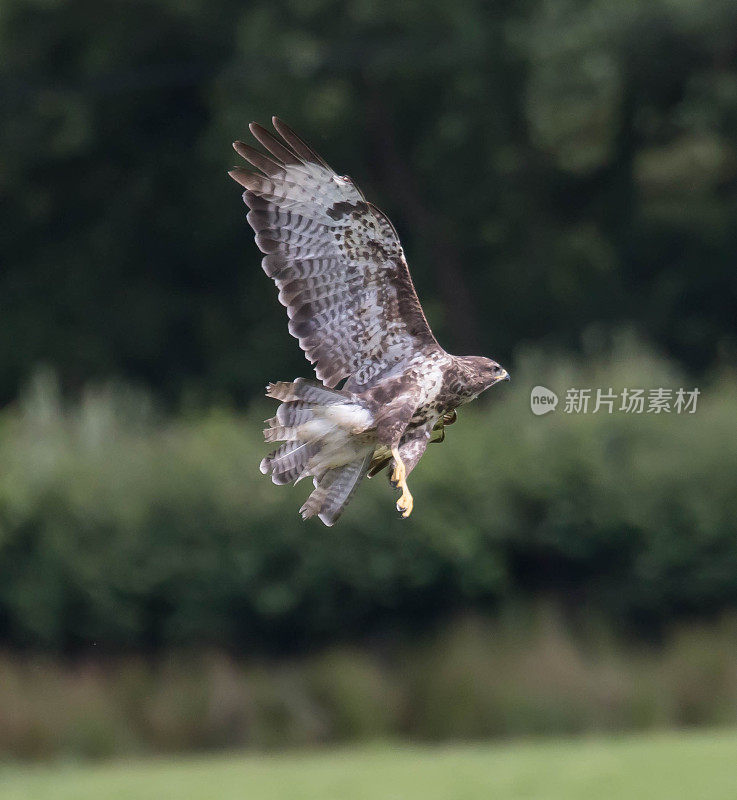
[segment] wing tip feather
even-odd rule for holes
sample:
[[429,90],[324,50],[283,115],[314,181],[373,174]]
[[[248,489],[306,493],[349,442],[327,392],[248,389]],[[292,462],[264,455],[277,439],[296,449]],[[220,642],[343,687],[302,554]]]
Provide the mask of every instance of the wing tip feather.
[[263,187],[263,182],[259,179],[259,175],[249,170],[242,167],[234,167],[227,172],[231,178],[245,188],[250,191],[258,190]]
[[[268,154],[239,140],[233,142],[233,149],[260,171],[255,171],[241,167],[230,170],[228,175],[247,190],[243,192],[243,200],[250,210],[275,215],[273,190],[285,176],[285,167],[313,162],[333,171],[314,150],[276,114],[271,119],[275,133],[253,120],[248,126],[250,132]],[[308,360],[314,367],[317,378],[331,388],[351,374],[350,364],[340,351],[340,363],[337,371],[329,353],[315,341],[315,331],[310,328],[310,320],[293,319],[296,315],[292,307],[292,299],[281,295],[281,283],[290,277],[290,264],[294,254],[287,246],[281,249],[285,252],[275,252],[274,240],[267,238],[271,233],[271,217],[268,226],[261,220],[254,227],[257,245],[264,254],[261,263],[263,271],[276,282],[280,290],[279,302],[287,308],[290,333],[297,339]],[[418,319],[422,321],[429,339],[434,340],[416,295],[395,229],[387,217],[372,204],[367,204],[367,210],[384,223],[376,234],[395,239],[392,245],[401,254],[395,266],[402,274],[402,289],[408,291],[410,303],[409,313],[411,317],[408,323],[402,309],[398,309],[401,322],[415,325]],[[344,196],[321,171],[297,169],[293,180],[318,181],[326,180],[329,188],[340,197]],[[248,213],[249,223],[257,220]],[[351,191],[361,192],[352,183]],[[291,206],[286,202],[285,207],[291,214]],[[280,205],[276,211],[283,211]]]

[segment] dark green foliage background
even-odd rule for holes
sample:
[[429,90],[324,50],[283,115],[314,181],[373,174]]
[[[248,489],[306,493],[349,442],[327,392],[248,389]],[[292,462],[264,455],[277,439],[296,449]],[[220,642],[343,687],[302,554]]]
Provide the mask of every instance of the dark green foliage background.
[[90,378],[124,377],[150,387],[173,404],[249,399],[269,380],[308,372],[285,328],[283,314],[259,265],[237,190],[224,174],[235,158],[229,142],[246,134],[248,121],[280,114],[387,211],[400,229],[425,307],[443,343],[458,351],[489,353],[506,363],[521,340],[580,347],[588,329],[629,323],[694,371],[734,358],[736,336],[737,142],[737,5],[729,0],[621,3],[530,0],[384,3],[320,0],[233,2],[2,0],[0,4],[0,128],[2,229],[0,399],[11,400],[40,361],[56,368],[65,390],[76,394]]

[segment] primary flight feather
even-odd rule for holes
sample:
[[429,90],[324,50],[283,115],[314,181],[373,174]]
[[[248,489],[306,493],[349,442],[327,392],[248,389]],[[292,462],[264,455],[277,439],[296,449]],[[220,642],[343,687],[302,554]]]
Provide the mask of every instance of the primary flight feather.
[[318,516],[327,526],[336,523],[363,477],[391,464],[391,481],[402,493],[396,505],[403,517],[409,516],[414,504],[405,480],[431,441],[442,441],[443,427],[455,420],[455,409],[509,375],[491,358],[450,356],[436,341],[422,311],[396,231],[386,215],[366,200],[349,178],[338,174],[280,119],[272,118],[278,138],[256,123],[250,125],[251,133],[270,155],[242,142],[234,142],[235,151],[259,171],[237,168],[228,173],[246,189],[242,197],[250,210],[247,217],[263,254],[263,271],[277,283],[280,301],[287,309],[290,333],[296,337],[322,383],[301,379],[268,385],[267,395],[282,402],[265,432],[266,441],[285,442],[260,464],[278,485],[312,476],[315,488],[300,510],[304,518]]

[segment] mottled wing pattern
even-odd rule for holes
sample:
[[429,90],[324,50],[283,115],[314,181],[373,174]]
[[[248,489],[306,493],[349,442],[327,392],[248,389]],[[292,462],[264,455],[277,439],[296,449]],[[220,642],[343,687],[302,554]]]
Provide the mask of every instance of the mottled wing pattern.
[[229,174],[245,188],[244,199],[250,210],[247,218],[255,232],[257,244],[264,254],[263,268],[279,287],[279,300],[288,310],[289,328],[325,385],[332,388],[345,378],[350,378],[350,390],[360,390],[428,347],[438,347],[422,312],[396,231],[384,214],[366,200],[349,178],[338,175],[286,125],[274,117],[273,123],[283,142],[255,123],[250,126],[252,134],[271,154],[266,155],[244,143],[235,142],[234,149],[260,172],[236,168]]

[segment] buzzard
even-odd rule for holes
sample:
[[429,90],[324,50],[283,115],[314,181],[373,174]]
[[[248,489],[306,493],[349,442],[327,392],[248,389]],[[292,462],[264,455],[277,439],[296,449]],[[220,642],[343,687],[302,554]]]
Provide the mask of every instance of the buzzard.
[[248,127],[268,154],[238,140],[233,148],[258,171],[237,167],[228,174],[246,189],[243,196],[257,245],[264,254],[263,269],[275,282],[289,318],[289,329],[312,364],[319,382],[304,379],[268,384],[266,395],[281,402],[264,433],[267,442],[285,442],[261,462],[260,469],[279,485],[311,476],[315,487],[300,510],[303,518],[317,516],[328,527],[336,523],[362,479],[391,464],[390,483],[402,492],[395,507],[406,518],[414,507],[406,480],[430,442],[444,439],[444,426],[455,421],[455,410],[509,375],[504,368],[487,357],[449,355],[437,342],[421,308],[396,230],[382,211],[366,200],[349,177],[339,175],[279,118],[271,120],[280,139],[255,122]]

